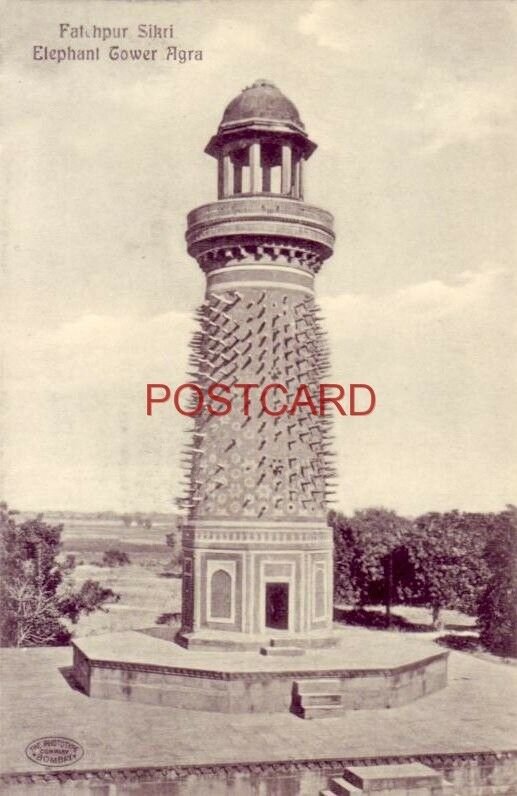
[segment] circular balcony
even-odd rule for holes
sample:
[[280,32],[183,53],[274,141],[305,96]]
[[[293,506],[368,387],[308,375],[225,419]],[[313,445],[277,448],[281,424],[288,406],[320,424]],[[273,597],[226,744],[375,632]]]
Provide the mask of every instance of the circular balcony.
[[324,260],[331,256],[335,237],[333,231],[333,217],[327,211],[300,201],[273,195],[269,196],[242,196],[221,200],[196,208],[189,213],[187,219],[188,226],[186,237],[189,254],[197,258],[202,255],[217,242],[230,244],[243,239],[256,239],[295,243],[309,243],[311,250],[316,250],[320,259]]

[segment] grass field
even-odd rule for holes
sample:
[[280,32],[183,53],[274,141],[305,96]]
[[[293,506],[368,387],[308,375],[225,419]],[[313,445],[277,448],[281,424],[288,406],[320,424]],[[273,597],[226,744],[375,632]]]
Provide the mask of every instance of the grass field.
[[[75,637],[153,626],[160,614],[178,612],[181,607],[181,578],[169,577],[171,560],[175,552],[165,541],[166,534],[176,530],[171,523],[161,524],[151,528],[133,527],[127,528],[120,522],[115,521],[65,520],[62,536],[63,548],[63,557],[69,554],[75,555],[77,565],[71,577],[74,584],[78,586],[87,579],[97,580],[120,596],[120,601],[107,606],[107,612],[99,610],[88,616],[84,616],[72,628]],[[101,566],[103,554],[111,548],[115,548],[128,554],[131,564],[115,567]]]
[[[162,614],[179,612],[181,608],[181,577],[171,577],[171,559],[178,553],[181,541],[175,521],[161,522],[148,529],[133,525],[127,529],[120,520],[64,519],[62,557],[73,553],[77,564],[72,576],[74,584],[78,586],[87,579],[97,580],[120,596],[119,601],[109,605],[107,611],[97,611],[88,616],[83,616],[72,629],[75,637],[134,629],[140,629],[153,626]],[[394,621],[392,630],[429,633],[435,635],[431,626],[431,613],[429,609],[411,606],[393,606]],[[444,610],[441,615],[444,625],[442,632],[453,631],[464,637],[459,640],[463,645],[470,641],[474,648],[477,637],[474,619],[456,611]],[[357,624],[367,627],[381,629],[384,612],[382,606],[370,606],[358,614],[354,606],[342,606],[337,609],[346,613],[340,620],[346,624]],[[111,547],[129,554],[130,564],[116,567],[101,566],[103,555]],[[174,532],[176,543],[174,549],[166,544],[166,535]],[[489,655],[472,650],[477,654]]]

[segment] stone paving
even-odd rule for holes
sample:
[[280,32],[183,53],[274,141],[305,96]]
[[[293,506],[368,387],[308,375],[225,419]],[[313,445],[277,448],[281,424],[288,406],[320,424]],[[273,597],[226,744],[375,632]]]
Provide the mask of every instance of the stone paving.
[[[71,688],[60,670],[71,666],[71,648],[45,648],[40,649],[5,649],[0,651],[3,686],[1,697],[3,716],[1,723],[0,765],[2,772],[42,771],[23,753],[27,744],[39,737],[53,735],[65,736],[76,740],[84,747],[85,755],[74,767],[78,769],[220,763],[411,754],[511,750],[517,746],[517,670],[509,665],[477,659],[464,653],[450,653],[449,687],[409,705],[391,710],[359,711],[319,721],[302,721],[292,714],[256,715],[233,715],[170,709],[155,706],[89,698]],[[378,649],[390,634],[353,628],[354,636],[362,635],[365,644]],[[400,633],[400,643],[410,644],[412,639]]]
[[326,648],[305,650],[303,655],[294,659],[288,655],[273,658],[261,655],[257,652],[232,652],[221,650],[186,649],[173,642],[152,637],[138,631],[131,631],[86,637],[77,641],[78,646],[91,659],[98,660],[188,668],[195,670],[213,670],[225,672],[325,671],[338,669],[355,670],[393,668],[431,657],[444,652],[444,648],[422,639],[422,634],[411,637],[396,633],[380,634],[351,626],[345,631],[341,628],[334,631],[337,645]]

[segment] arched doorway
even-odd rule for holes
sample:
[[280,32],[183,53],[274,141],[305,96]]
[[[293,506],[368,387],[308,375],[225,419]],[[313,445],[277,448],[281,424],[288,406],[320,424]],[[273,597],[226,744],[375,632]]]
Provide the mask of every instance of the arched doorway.
[[285,630],[289,629],[289,583],[285,582],[266,582],[265,587],[265,626],[270,629]]

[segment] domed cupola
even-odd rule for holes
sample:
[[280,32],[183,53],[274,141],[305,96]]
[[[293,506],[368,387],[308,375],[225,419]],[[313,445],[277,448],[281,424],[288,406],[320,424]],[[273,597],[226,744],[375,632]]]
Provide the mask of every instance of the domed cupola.
[[302,161],[310,157],[316,146],[308,137],[296,107],[274,84],[264,80],[258,80],[250,87],[245,88],[226,108],[217,133],[210,141],[205,151],[219,161],[219,198],[237,195],[262,193],[287,196],[303,200]]
[[225,111],[219,129],[219,133],[246,123],[253,122],[266,126],[273,125],[277,127],[283,125],[287,128],[297,130],[305,134],[305,127],[294,104],[271,82],[263,80],[258,80],[250,87],[245,88],[239,95],[230,102]]
[[296,106],[272,83],[260,79],[244,90],[227,105],[216,134],[212,137],[205,151],[218,163],[217,200],[192,210],[188,216],[187,244],[188,250],[208,276],[210,289],[231,278],[232,282],[270,279],[275,275],[285,281],[295,281],[300,288],[312,292],[314,276],[334,248],[333,217],[323,209],[305,203],[303,193],[303,167],[317,146],[309,138]]

